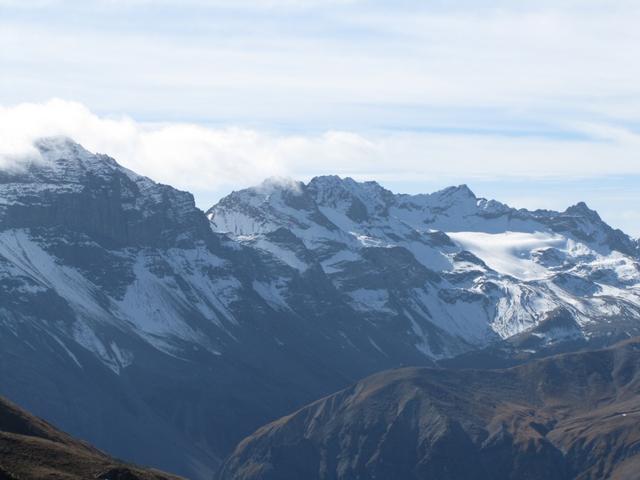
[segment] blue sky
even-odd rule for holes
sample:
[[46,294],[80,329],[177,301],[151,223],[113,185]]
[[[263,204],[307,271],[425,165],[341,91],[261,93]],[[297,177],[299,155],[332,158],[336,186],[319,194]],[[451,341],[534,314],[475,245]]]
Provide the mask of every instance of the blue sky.
[[[306,179],[315,174],[332,173],[376,180],[396,191],[425,192],[451,184],[467,183],[478,194],[518,206],[562,209],[582,199],[598,210],[606,221],[636,236],[640,235],[640,67],[637,57],[640,46],[640,5],[633,1],[524,1],[208,0],[94,0],[0,0],[0,136],[16,140],[44,134],[69,134],[88,146],[116,156],[122,163],[159,180],[193,191],[203,209],[226,192],[255,183],[271,174]],[[0,152],[15,157],[16,141]]]

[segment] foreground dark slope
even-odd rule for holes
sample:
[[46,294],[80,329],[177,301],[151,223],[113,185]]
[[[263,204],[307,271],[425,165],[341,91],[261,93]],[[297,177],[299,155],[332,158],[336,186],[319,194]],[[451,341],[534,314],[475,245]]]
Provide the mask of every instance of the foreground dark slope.
[[127,465],[108,456],[87,444],[74,439],[43,421],[29,414],[8,401],[0,398],[0,480],[62,479],[69,480],[94,478],[116,480],[175,480],[179,478],[158,471],[145,469]]
[[219,479],[382,479],[386,478],[455,480],[508,479],[633,479],[640,470],[640,338],[609,349],[556,356],[507,370],[451,370],[424,368],[409,368],[382,372],[264,427],[240,443],[219,474]]

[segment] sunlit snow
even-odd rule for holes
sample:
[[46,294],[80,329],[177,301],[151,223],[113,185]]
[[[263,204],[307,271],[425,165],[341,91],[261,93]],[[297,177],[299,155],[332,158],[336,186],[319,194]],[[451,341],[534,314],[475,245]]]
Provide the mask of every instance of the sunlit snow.
[[530,259],[530,252],[537,249],[552,247],[565,248],[567,242],[565,237],[548,233],[537,232],[533,233],[511,232],[498,233],[494,234],[478,232],[448,232],[449,236],[464,249],[469,251],[481,259],[491,268],[497,272],[523,280],[534,280],[546,278],[549,274],[549,270]]

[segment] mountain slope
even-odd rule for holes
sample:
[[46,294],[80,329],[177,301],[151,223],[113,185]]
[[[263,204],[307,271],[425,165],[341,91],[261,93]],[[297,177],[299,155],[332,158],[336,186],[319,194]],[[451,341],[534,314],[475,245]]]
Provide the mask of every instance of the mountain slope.
[[447,370],[411,368],[388,371],[370,377],[345,390],[318,401],[289,416],[263,427],[239,444],[234,453],[225,463],[218,478],[239,480],[262,479],[310,479],[437,478],[441,480],[476,479],[626,479],[634,478],[640,468],[640,432],[637,427],[640,414],[640,340],[635,339],[609,349],[552,357],[508,370]]
[[4,399],[0,398],[0,478],[8,480],[32,480],[50,478],[62,478],[70,480],[91,478],[125,480],[170,480],[179,478],[161,472],[127,465],[108,456],[87,444],[74,439],[43,421],[31,415]]

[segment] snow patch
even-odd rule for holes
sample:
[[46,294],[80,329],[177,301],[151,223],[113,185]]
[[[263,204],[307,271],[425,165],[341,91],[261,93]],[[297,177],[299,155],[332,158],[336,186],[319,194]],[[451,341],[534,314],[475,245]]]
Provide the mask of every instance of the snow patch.
[[388,306],[389,296],[387,290],[377,289],[367,289],[361,288],[348,293],[352,300],[350,303],[356,310],[368,312],[374,311],[388,313],[396,313]]
[[283,292],[285,292],[287,288],[287,283],[283,278],[272,282],[253,281],[252,285],[254,290],[272,307],[278,310],[292,311],[286,300]]

